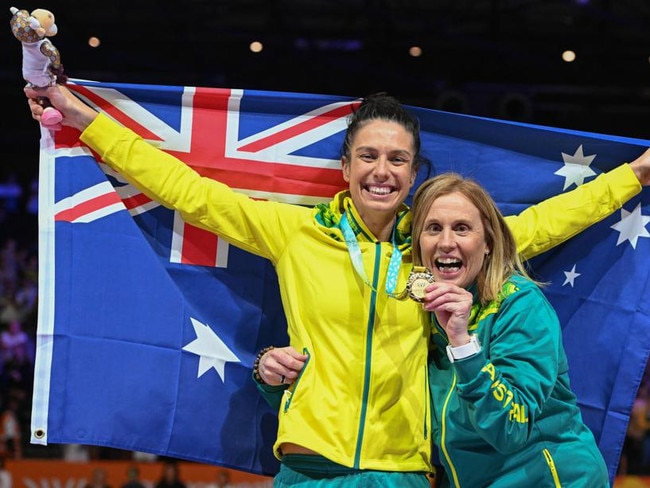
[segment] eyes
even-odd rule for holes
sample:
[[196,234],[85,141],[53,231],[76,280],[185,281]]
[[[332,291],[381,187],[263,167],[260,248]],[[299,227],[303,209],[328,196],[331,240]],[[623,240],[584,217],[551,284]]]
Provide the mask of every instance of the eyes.
[[[468,223],[462,222],[454,223],[451,227],[453,232],[461,236],[469,234],[471,231],[471,227]],[[439,223],[435,222],[431,222],[425,226],[424,230],[427,234],[432,235],[436,235],[440,234],[443,230],[443,226]]]
[[[408,164],[410,164],[411,160],[410,156],[400,151],[401,152],[397,152],[388,154],[387,159],[391,164],[398,166]],[[362,152],[357,155],[359,159],[365,162],[370,163],[374,162],[379,159],[380,156],[378,152],[370,151],[365,151],[367,152]]]

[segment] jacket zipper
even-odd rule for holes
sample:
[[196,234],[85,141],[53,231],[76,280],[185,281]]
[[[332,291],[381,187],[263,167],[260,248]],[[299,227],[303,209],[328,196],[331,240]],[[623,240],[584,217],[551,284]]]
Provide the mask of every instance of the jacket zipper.
[[460,484],[455,466],[451,459],[446,445],[447,413],[448,405],[456,386],[457,380],[456,374],[454,370],[452,385],[446,396],[443,406],[441,418],[442,424],[440,446],[449,467],[451,481],[453,480],[454,487],[459,488]]
[[375,310],[376,304],[378,284],[378,279],[380,267],[381,249],[381,243],[377,242],[375,245],[375,259],[371,297],[367,327],[366,354],[366,361],[364,375],[364,380],[360,419],[354,461],[354,468],[359,469],[365,427],[365,423],[367,412],[370,383],[370,378],[372,359],[372,348]]
[[429,409],[431,401],[429,389],[428,369],[428,365],[424,364],[424,379],[425,377],[424,386],[425,410],[423,430],[424,435],[424,439],[427,440],[429,432],[428,429],[428,424],[429,420],[428,420],[430,413]]
[[543,449],[543,454],[545,458],[547,464],[551,472],[553,478],[555,488],[561,488],[561,485],[555,464],[552,456],[548,449]]

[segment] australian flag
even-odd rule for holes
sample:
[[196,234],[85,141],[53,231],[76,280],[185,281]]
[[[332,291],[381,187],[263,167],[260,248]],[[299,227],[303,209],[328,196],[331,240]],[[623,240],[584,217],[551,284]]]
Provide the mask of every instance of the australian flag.
[[[96,158],[71,128],[42,133],[40,173],[40,300],[31,442],[36,443],[79,443],[143,451],[265,474],[275,474],[278,466],[271,449],[277,427],[275,414],[258,395],[250,373],[256,353],[266,345],[287,345],[286,327],[274,270],[269,263],[227,244],[215,236],[184,223],[174,211],[157,204]],[[359,101],[351,97],[209,88],[117,84],[77,81],[70,86],[82,99],[200,172],[252,197],[309,206],[329,199],[345,185],[340,172],[340,150],[348,116]],[[536,277],[550,284],[544,289],[560,316],[575,389],[585,420],[594,433],[614,477],[631,408],[650,351],[650,231],[650,194],[646,189],[610,217],[531,262]],[[505,215],[517,213],[530,205],[577,186],[635,157],[650,145],[647,141],[486,119],[411,107],[421,121],[424,154],[433,162],[418,174],[418,183],[437,172],[454,171],[476,178],[490,191]]]

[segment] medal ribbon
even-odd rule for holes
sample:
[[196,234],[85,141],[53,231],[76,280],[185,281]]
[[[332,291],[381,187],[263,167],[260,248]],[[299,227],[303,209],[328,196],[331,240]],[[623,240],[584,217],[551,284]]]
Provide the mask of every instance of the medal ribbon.
[[[370,282],[364,268],[360,247],[356,235],[352,229],[347,217],[347,212],[344,212],[340,220],[339,226],[345,240],[352,263],[355,270],[358,275],[364,282],[368,286],[374,291],[377,291]],[[391,240],[393,248],[393,252],[389,262],[385,288],[387,294],[392,297],[398,297],[394,292],[397,285],[397,279],[402,260],[402,253],[397,246],[395,236],[395,229],[393,229]]]

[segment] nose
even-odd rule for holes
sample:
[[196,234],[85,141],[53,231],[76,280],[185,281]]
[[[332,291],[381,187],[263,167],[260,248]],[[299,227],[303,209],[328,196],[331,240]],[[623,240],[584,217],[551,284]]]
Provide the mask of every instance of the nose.
[[389,174],[389,163],[386,157],[383,155],[378,157],[374,168],[374,174],[380,177],[381,179],[385,179]]
[[455,245],[455,235],[451,228],[445,228],[440,232],[439,237],[438,246],[444,250],[452,249]]

